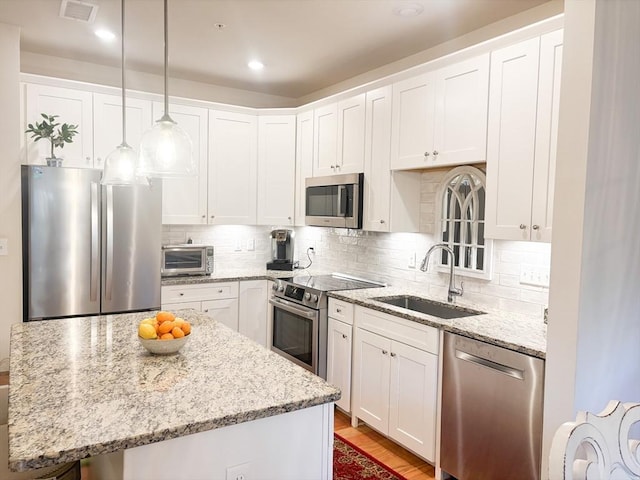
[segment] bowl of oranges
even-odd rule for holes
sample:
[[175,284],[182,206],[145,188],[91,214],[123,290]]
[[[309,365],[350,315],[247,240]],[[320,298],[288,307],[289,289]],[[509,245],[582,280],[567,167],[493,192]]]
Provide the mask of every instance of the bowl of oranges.
[[170,312],[160,311],[154,317],[146,318],[139,323],[138,328],[138,338],[143,347],[153,354],[166,355],[176,353],[182,348],[189,338],[191,331],[191,327],[190,323]]

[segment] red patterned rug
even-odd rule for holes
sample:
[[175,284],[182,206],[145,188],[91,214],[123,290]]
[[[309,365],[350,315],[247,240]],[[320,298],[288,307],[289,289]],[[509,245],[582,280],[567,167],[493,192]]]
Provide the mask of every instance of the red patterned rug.
[[334,432],[333,469],[333,480],[360,480],[364,479],[373,480],[406,480],[406,478],[398,473],[382,464],[358,447]]

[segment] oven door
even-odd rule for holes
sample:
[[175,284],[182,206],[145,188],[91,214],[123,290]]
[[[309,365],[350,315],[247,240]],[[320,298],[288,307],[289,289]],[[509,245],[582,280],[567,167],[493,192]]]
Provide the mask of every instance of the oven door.
[[272,332],[270,342],[270,349],[315,374],[318,374],[318,339],[320,311],[290,302],[273,296],[269,301],[273,309]]

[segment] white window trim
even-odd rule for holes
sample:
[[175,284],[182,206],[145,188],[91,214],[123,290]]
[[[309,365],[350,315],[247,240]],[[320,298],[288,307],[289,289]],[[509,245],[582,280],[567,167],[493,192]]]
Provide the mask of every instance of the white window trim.
[[[486,175],[482,171],[475,167],[465,165],[454,168],[448,172],[439,184],[436,194],[436,224],[435,235],[438,243],[442,243],[443,225],[442,213],[443,211],[443,197],[452,179],[459,175],[467,174],[477,177],[483,185],[485,190],[485,203],[486,201]],[[454,274],[465,277],[487,280],[492,280],[493,252],[493,240],[485,237],[484,242],[484,270],[471,270],[454,266]],[[437,256],[436,271],[447,273],[449,272],[450,267],[441,263],[440,256]]]

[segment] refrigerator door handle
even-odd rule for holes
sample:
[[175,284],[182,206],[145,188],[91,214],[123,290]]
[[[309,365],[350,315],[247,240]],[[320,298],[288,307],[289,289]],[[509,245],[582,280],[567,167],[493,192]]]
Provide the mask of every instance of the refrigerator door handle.
[[90,301],[97,301],[99,279],[100,263],[99,252],[99,216],[98,193],[98,184],[95,182],[91,182],[91,253],[90,276]]
[[114,225],[113,216],[114,215],[113,208],[113,186],[106,186],[106,193],[106,254],[105,293],[106,300],[111,300],[112,296],[113,264],[113,229]]

